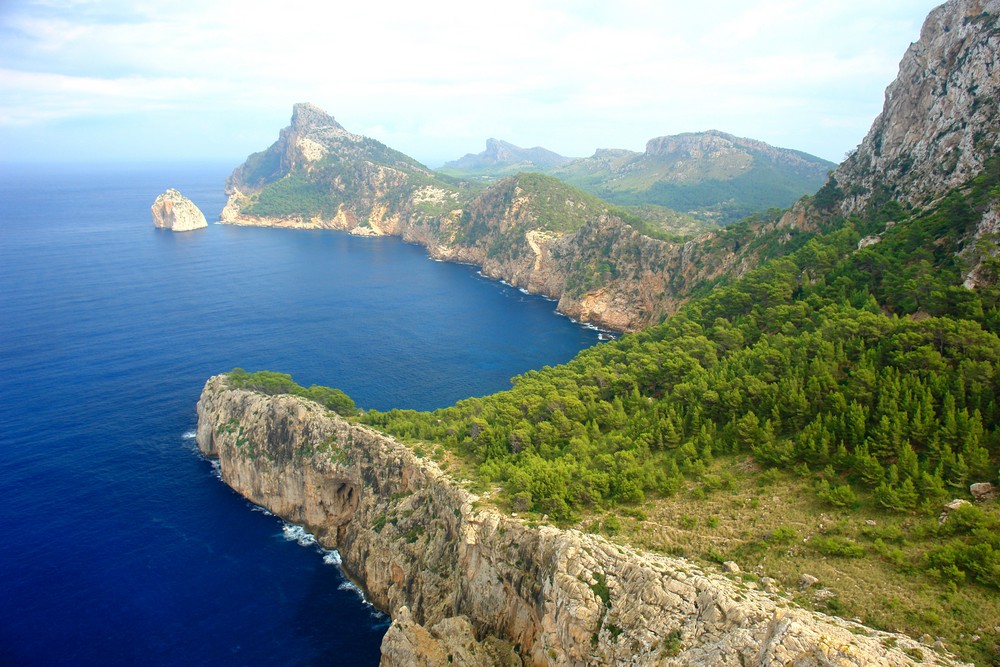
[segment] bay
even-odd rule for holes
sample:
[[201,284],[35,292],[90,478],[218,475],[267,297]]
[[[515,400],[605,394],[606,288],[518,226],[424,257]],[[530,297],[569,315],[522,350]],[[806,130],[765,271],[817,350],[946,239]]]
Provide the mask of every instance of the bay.
[[472,267],[428,261],[424,249],[392,238],[356,238],[343,233],[222,226],[180,234],[153,229],[148,206],[167,186],[180,189],[214,220],[224,204],[223,183],[231,165],[0,166],[0,532],[0,665],[314,665],[375,665],[388,619],[366,604],[317,548],[299,545],[280,520],[254,508],[223,485],[194,447],[195,403],[206,378],[235,367],[290,372],[299,383],[339,386],[363,408],[433,408],[507,388],[511,377],[528,369],[564,362],[597,340],[597,333],[554,314],[554,303],[480,277]]

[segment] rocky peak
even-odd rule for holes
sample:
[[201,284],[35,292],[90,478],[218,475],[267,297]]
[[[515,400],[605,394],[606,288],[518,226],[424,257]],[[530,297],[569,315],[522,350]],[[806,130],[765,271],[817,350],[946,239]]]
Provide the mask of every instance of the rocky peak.
[[293,107],[290,129],[293,133],[304,135],[317,128],[330,128],[343,131],[344,129],[333,117],[318,107],[310,103],[295,103]]
[[1000,86],[997,63],[1000,58],[1000,0],[950,0],[931,12],[923,26],[919,41],[911,45],[903,57],[897,78],[886,90],[883,110],[856,151],[833,174],[845,196],[841,207],[844,214],[863,209],[878,191],[914,204],[930,201],[978,173],[986,159],[997,151]]
[[606,159],[629,158],[639,155],[638,153],[626,149],[608,148],[598,148],[592,156],[593,159]]
[[478,154],[467,154],[458,160],[446,163],[445,168],[481,170],[494,167],[515,166],[527,168],[535,167],[544,169],[567,163],[570,159],[542,147],[522,148],[508,142],[494,138],[489,138],[486,143],[486,150]]
[[483,158],[497,162],[509,162],[514,160],[513,151],[519,149],[515,146],[503,141],[493,138],[489,138],[486,143],[486,148],[485,153],[481,154]]
[[700,158],[715,153],[734,150],[736,146],[734,136],[715,130],[693,133],[684,133],[676,135],[657,137],[649,140],[646,145],[646,154],[650,156],[674,158]]
[[735,136],[718,130],[709,130],[704,132],[688,133],[653,138],[647,142],[645,156],[668,161],[693,160],[734,160],[738,163],[749,163],[757,159],[763,159],[769,162],[815,171],[824,167],[824,160],[793,150],[775,147],[763,141]]

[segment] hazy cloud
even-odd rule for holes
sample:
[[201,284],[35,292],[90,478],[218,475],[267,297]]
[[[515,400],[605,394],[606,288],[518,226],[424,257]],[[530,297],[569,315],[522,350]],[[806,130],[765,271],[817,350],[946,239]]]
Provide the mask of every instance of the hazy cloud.
[[[602,145],[639,149],[653,136],[712,127],[837,159],[860,140],[880,108],[884,88],[895,75],[899,60],[935,2],[920,0],[809,2],[794,0],[719,1],[705,6],[637,0],[613,3],[560,0],[524,0],[478,5],[462,1],[339,3],[188,0],[131,2],[75,0],[14,1],[0,12],[0,159],[86,157],[65,154],[67,145],[86,152],[87,140],[65,141],[77,121],[134,115],[128,125],[150,137],[165,129],[182,139],[171,146],[145,146],[141,138],[113,148],[88,125],[94,147],[111,157],[174,152],[163,157],[207,157],[206,145],[229,160],[272,142],[296,101],[313,101],[337,116],[350,129],[367,132],[425,161],[440,161],[479,149],[487,137],[496,136],[520,144],[540,144],[566,154],[583,155]],[[197,134],[232,127],[232,138]]]

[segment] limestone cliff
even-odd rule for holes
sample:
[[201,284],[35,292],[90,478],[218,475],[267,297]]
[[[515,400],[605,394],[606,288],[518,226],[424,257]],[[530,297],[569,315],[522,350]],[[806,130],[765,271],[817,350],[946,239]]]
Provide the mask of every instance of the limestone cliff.
[[521,173],[480,189],[455,181],[442,180],[421,165],[373,140],[346,132],[334,119],[308,104],[295,106],[291,123],[268,150],[250,157],[228,181],[229,201],[220,219],[227,224],[336,229],[359,235],[394,235],[425,246],[432,258],[480,265],[485,275],[558,300],[557,310],[576,319],[617,331],[633,331],[658,322],[677,310],[692,289],[754,263],[734,258],[739,242],[724,247],[718,243],[674,242],[645,234],[640,220],[630,219],[609,204],[548,176]]
[[314,532],[322,545],[339,550],[345,571],[362,584],[370,600],[394,618],[382,644],[383,666],[447,664],[482,665],[654,665],[853,665],[956,664],[950,658],[904,636],[878,632],[852,622],[798,609],[783,597],[761,592],[738,578],[704,571],[685,560],[638,552],[596,536],[545,526],[532,526],[494,509],[407,447],[376,431],[349,423],[305,399],[229,389],[224,375],[208,380],[198,404],[197,442],[205,455],[219,459],[222,479],[245,497]]
[[180,232],[207,227],[207,222],[205,216],[191,200],[185,197],[175,189],[171,188],[157,197],[151,207],[154,227]]
[[901,61],[898,78],[887,88],[883,110],[855,152],[833,174],[843,194],[842,211],[847,214],[862,209],[871,201],[890,196],[915,205],[925,204],[974,176],[982,169],[986,159],[997,152],[1000,139],[1000,108],[1000,0],[951,0],[932,11],[923,25],[919,41],[911,45]]
[[[930,13],[919,40],[905,53],[898,78],[887,89],[885,108],[860,146],[812,200],[804,200],[777,221],[761,218],[681,243],[624,211],[581,191],[539,174],[518,174],[484,188],[439,174],[374,140],[348,132],[330,116],[310,104],[295,105],[291,123],[268,150],[253,155],[234,172],[228,183],[230,198],[221,221],[234,224],[340,229],[361,235],[392,234],[425,246],[433,258],[479,264],[486,275],[558,300],[558,310],[577,319],[611,329],[633,331],[658,322],[676,311],[692,294],[726,278],[736,277],[840,220],[832,212],[853,213],[892,197],[917,206],[931,201],[978,173],[998,147],[1000,79],[997,75],[1000,0],[952,0]],[[673,181],[657,185],[661,189],[693,182],[738,182],[748,170],[764,170],[743,185],[757,193],[760,179],[782,181],[777,168],[816,175],[827,168],[806,155],[716,131],[652,139],[643,154],[610,150],[557,168],[560,177],[590,182],[605,172],[616,174],[614,182],[627,189],[633,176],[645,183],[650,170],[671,174]],[[968,251],[970,287],[985,275],[980,257],[990,259],[992,251]],[[987,212],[976,240],[992,236],[995,225]]]

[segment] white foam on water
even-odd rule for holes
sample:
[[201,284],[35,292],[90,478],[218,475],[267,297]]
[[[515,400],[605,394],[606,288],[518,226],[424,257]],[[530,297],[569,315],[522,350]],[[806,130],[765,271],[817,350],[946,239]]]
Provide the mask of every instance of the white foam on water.
[[191,430],[187,431],[182,434],[182,438],[186,440],[194,439],[197,435],[195,430]]
[[338,587],[339,590],[347,591],[355,594],[360,601],[367,606],[374,607],[366,598],[362,589],[345,577],[344,579]]
[[[322,548],[313,535],[300,526],[283,522],[281,536],[288,541],[294,541],[300,546],[313,548],[322,555],[323,564],[338,567],[342,580],[337,589],[354,593],[364,606],[369,607],[372,617],[381,622],[391,622],[390,617],[380,611],[366,598],[363,590],[348,579],[342,568],[342,557],[336,549],[328,549]],[[254,510],[271,515],[270,511],[254,505]]]
[[297,542],[300,546],[310,546],[316,544],[315,536],[307,532],[303,527],[289,524],[283,524],[282,533],[285,540]]

